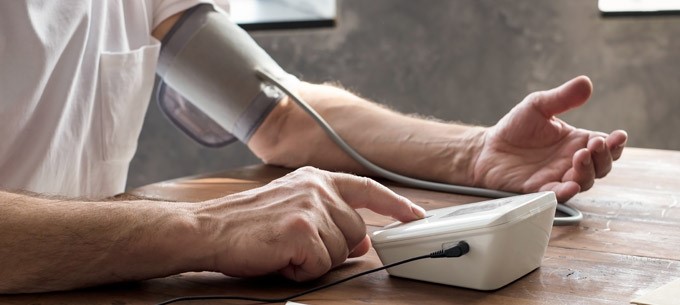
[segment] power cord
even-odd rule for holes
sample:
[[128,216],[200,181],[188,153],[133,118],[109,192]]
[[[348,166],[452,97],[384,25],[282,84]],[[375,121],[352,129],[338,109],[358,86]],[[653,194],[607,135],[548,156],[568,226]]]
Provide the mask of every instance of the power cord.
[[456,245],[448,248],[432,252],[433,253],[410,258],[380,267],[368,270],[339,280],[312,288],[286,297],[278,298],[263,298],[243,296],[215,295],[187,296],[166,300],[156,305],[163,305],[180,302],[202,300],[236,300],[251,301],[263,303],[283,303],[299,297],[351,280],[358,277],[386,269],[407,263],[428,258],[450,258],[459,257],[468,253],[470,249],[469,243],[460,240]]
[[[385,169],[373,163],[364,157],[346,143],[318,113],[301,98],[277,80],[267,72],[260,69],[256,69],[257,76],[273,84],[279,89],[292,98],[294,102],[312,117],[337,145],[357,162],[368,169],[381,176],[387,179],[413,187],[443,192],[493,198],[504,198],[519,195],[515,193],[479,188],[441,183],[417,179],[401,175]],[[583,216],[579,210],[569,207],[563,204],[557,204],[557,210],[567,215],[566,217],[555,217],[553,223],[554,226],[573,225],[577,225],[582,220]]]

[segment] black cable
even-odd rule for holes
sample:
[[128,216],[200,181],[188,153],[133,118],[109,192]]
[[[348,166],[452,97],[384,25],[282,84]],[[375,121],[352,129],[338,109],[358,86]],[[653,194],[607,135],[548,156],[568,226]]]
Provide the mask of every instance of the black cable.
[[185,296],[167,300],[156,305],[164,305],[179,302],[201,300],[238,300],[251,301],[263,303],[279,303],[286,302],[295,298],[321,290],[356,278],[365,275],[393,267],[414,261],[429,258],[459,257],[469,252],[470,247],[468,243],[464,241],[460,241],[455,246],[433,252],[429,254],[410,258],[352,275],[348,277],[326,284],[315,287],[289,296],[280,298],[263,298],[243,296],[213,295]]

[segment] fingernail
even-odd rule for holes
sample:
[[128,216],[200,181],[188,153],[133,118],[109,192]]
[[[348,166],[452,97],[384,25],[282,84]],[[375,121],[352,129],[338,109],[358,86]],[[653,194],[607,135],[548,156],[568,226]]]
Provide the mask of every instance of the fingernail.
[[604,152],[606,147],[606,143],[604,141],[596,148],[596,152]]
[[415,204],[411,204],[411,209],[414,215],[418,216],[420,218],[424,218],[426,215],[426,210],[421,207]]

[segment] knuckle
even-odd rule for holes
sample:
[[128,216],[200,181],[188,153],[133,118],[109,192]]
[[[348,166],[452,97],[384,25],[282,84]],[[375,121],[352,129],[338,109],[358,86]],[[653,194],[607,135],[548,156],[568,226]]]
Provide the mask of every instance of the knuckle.
[[594,184],[594,179],[589,179],[580,184],[582,191],[584,191],[589,190]]
[[316,274],[312,274],[311,277],[315,278],[321,276],[326,273],[334,266],[332,261],[331,258],[326,255],[320,253],[317,259],[318,272]]
[[317,175],[320,171],[320,170],[311,166],[304,166],[286,174],[283,178],[285,178],[286,181],[291,179],[294,180],[299,179],[303,179],[310,176]]
[[545,94],[545,91],[536,91],[527,95],[526,99],[529,100],[538,100],[543,98]]
[[309,179],[308,177],[304,177],[292,183],[291,188],[295,189],[298,192],[306,193],[310,193],[314,191],[318,188],[318,185],[314,179]]
[[327,174],[323,171],[310,166],[306,166],[295,171],[291,178],[295,179],[295,183],[301,187],[318,189],[324,187],[326,183],[327,179]]
[[290,180],[276,184],[277,189],[288,194],[292,194],[294,196],[290,199],[293,201],[319,201],[319,198],[330,197],[331,191],[326,181],[314,176],[305,175],[303,176],[292,176]]
[[314,198],[307,193],[303,193],[299,196],[304,198],[299,198],[295,203],[296,207],[301,211],[308,213],[314,211],[318,209],[320,204],[316,198]]
[[318,209],[319,204],[318,199],[314,196],[313,192],[302,191],[298,188],[293,187],[294,196],[293,195],[285,201],[285,204],[290,207],[292,214],[308,214]]
[[293,171],[295,172],[307,174],[319,175],[319,174],[323,173],[323,170],[321,170],[312,166],[305,166]]
[[329,256],[331,265],[336,266],[345,261],[349,254],[350,253],[349,248],[344,238],[340,234],[340,236],[331,237],[327,236],[326,238],[326,242],[325,246]]
[[298,172],[313,172],[317,170],[317,169],[311,166],[304,166],[296,170]]
[[344,262],[347,258],[349,255],[349,250],[345,249],[346,250],[342,253],[339,253],[333,257],[331,259],[330,265],[328,269],[338,266]]
[[361,186],[361,190],[365,193],[370,194],[371,192],[376,190],[381,191],[383,190],[382,185],[381,185],[377,182],[374,180],[367,177],[358,177],[357,183]]
[[308,217],[307,213],[291,213],[285,220],[285,227],[290,231],[296,234],[308,235],[313,234],[317,234],[317,228],[313,221]]
[[358,179],[359,184],[365,188],[375,187],[377,183],[373,180],[367,177],[358,177],[359,181]]
[[601,178],[607,176],[605,175],[609,174],[612,168],[610,164],[609,166],[606,166],[600,170],[597,176],[597,178]]
[[365,226],[366,225],[362,222],[360,227],[354,232],[353,236],[347,236],[347,242],[349,247],[353,248],[361,243],[365,237],[367,233]]

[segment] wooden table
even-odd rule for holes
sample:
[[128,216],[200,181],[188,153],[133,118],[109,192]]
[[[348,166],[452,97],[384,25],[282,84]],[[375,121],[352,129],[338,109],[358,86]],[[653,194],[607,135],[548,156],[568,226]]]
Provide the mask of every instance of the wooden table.
[[[358,304],[369,303],[392,304],[627,304],[630,300],[680,277],[680,161],[680,152],[628,148],[609,176],[596,184],[595,188],[572,199],[570,205],[584,211],[585,219],[579,226],[555,227],[542,266],[524,277],[496,291],[484,292],[391,277],[381,271],[296,300],[308,304]],[[352,259],[315,282],[297,284],[275,277],[243,280],[212,273],[187,273],[166,278],[60,293],[0,297],[0,304],[152,304],[177,296],[207,294],[233,294],[266,297],[281,297],[381,265],[374,251],[363,257]],[[286,173],[284,169],[262,166],[256,166],[209,175],[185,178],[153,184],[131,191],[133,195],[158,199],[198,201],[221,196],[260,186]],[[410,198],[428,209],[479,201],[480,198],[390,186],[393,190]],[[367,211],[360,211],[371,231],[392,221]],[[178,304],[247,304],[247,302],[201,302]]]

